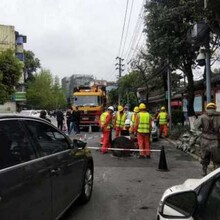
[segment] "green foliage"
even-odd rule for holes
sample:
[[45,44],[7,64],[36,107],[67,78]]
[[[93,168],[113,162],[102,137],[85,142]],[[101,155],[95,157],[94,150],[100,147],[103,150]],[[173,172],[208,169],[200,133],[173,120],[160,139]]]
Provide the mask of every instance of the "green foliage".
[[62,108],[66,107],[66,100],[63,92],[60,86],[57,81],[54,85],[52,75],[49,70],[46,70],[42,69],[40,73],[36,73],[34,76],[35,80],[31,81],[28,83],[27,96],[27,104],[33,108],[38,109],[55,109]]
[[22,74],[22,70],[23,66],[21,62],[16,58],[13,51],[11,50],[6,50],[0,54],[0,103],[3,103],[10,99],[10,96],[15,92],[15,88],[17,85]]
[[124,104],[129,103],[131,107],[132,108],[138,104],[138,100],[136,95],[137,93],[137,89],[140,87],[145,86],[143,76],[140,72],[136,71],[133,71],[126,75],[121,78],[119,85],[119,92],[121,95],[121,104]]
[[40,60],[34,56],[36,55],[31,51],[27,50],[29,51],[24,50],[24,58],[25,56],[24,63],[24,72],[26,73],[28,80],[31,80],[33,77],[33,73],[35,73],[37,69],[41,67]]
[[108,96],[108,104],[111,105],[117,105],[118,103],[118,89],[111,89],[113,90],[109,91]]

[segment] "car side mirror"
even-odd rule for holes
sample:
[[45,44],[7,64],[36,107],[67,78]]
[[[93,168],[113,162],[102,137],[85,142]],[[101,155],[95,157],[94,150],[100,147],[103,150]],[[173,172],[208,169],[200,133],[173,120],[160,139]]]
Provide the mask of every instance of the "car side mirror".
[[73,144],[76,148],[80,148],[84,149],[86,147],[87,143],[78,139],[73,139]]
[[197,196],[195,192],[193,191],[185,191],[187,192],[182,192],[173,194],[166,197],[163,202],[161,202],[159,209],[160,214],[165,218],[188,218],[192,216],[197,206]]

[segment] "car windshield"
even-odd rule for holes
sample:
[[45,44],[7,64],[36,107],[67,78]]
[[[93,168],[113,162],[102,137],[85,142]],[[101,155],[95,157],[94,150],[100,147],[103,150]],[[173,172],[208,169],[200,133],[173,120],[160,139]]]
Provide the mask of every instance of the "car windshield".
[[74,99],[74,105],[79,106],[98,106],[98,97],[96,96],[75,96]]

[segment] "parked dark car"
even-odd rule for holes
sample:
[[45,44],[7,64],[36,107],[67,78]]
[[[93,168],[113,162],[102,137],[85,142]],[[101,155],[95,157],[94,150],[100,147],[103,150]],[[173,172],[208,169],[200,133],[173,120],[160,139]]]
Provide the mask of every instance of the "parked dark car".
[[46,120],[38,118],[15,115],[9,115],[7,116],[0,116],[0,219],[15,220],[29,220],[33,219],[46,220],[59,218],[64,212],[73,202],[77,202],[83,204],[89,201],[92,195],[93,183],[93,177],[94,167],[91,153],[86,147],[86,143],[79,140],[75,140],[71,141],[67,136]]

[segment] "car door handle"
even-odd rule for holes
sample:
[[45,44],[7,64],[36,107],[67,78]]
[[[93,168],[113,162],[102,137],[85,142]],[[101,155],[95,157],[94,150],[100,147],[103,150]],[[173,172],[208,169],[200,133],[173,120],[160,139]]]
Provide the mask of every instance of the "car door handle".
[[55,168],[57,169],[53,169],[50,171],[51,175],[56,176],[60,174],[58,173],[62,170],[59,168]]

